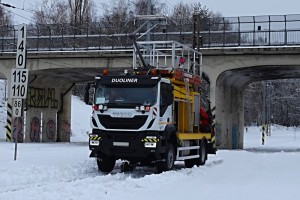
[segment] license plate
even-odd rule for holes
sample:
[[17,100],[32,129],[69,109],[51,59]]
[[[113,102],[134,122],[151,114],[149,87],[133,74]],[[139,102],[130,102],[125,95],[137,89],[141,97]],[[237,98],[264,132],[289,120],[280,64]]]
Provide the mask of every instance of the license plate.
[[113,142],[113,146],[118,146],[125,147],[129,147],[129,142]]
[[156,143],[149,142],[145,142],[144,146],[147,148],[156,148]]
[[90,141],[90,145],[93,146],[99,146],[100,142],[98,141],[92,141],[94,140]]

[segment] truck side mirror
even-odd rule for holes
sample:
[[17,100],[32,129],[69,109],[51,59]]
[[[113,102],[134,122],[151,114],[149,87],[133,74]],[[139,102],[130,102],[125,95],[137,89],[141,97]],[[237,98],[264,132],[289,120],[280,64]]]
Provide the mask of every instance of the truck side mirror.
[[85,88],[84,101],[87,105],[92,105],[92,101],[90,97],[90,94],[91,84],[89,83],[88,82]]

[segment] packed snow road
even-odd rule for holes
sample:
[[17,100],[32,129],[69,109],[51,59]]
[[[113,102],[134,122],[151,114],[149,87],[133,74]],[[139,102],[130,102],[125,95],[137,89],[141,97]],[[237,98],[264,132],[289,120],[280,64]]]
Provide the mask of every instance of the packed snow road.
[[[292,200],[299,199],[300,173],[300,128],[272,127],[272,136],[265,138],[265,145],[261,146],[261,130],[257,127],[250,127],[245,135],[245,150],[230,151],[226,150],[219,150],[216,155],[209,155],[206,165],[189,169],[184,168],[182,163],[176,163],[175,170],[158,174],[153,174],[155,168],[138,168],[134,171],[129,173],[120,173],[120,161],[111,174],[103,174],[98,172],[95,160],[90,158],[87,143],[87,132],[89,132],[89,119],[91,108],[85,105],[77,98],[73,97],[72,102],[72,114],[72,136],[71,141],[85,141],[85,143],[55,143],[51,144],[41,143],[18,144],[18,150],[17,161],[13,161],[14,153],[14,144],[10,143],[0,142],[0,200],[86,200],[115,200],[126,199],[157,200],[164,199],[181,200],[185,199],[192,200],[206,199],[213,200],[264,200],[268,199],[277,200]],[[0,139],[4,139],[4,135],[0,135]],[[4,128],[0,133],[5,133]]]
[[[288,142],[287,152],[283,151],[276,152],[259,150],[260,146],[254,144],[259,142],[259,134],[247,137],[249,150],[240,150],[234,151],[224,150],[218,151],[217,155],[209,156],[206,166],[185,169],[182,162],[177,162],[175,170],[154,175],[154,168],[139,167],[132,172],[126,173],[120,173],[120,161],[113,172],[109,174],[98,172],[95,160],[90,158],[87,144],[81,143],[28,144],[18,144],[18,161],[13,161],[14,144],[0,142],[0,200],[7,200],[19,199],[28,200],[87,199],[107,199],[111,200],[122,199],[237,199],[294,199],[298,194],[300,175],[300,152],[296,150],[299,142],[287,138]],[[272,150],[271,141],[266,140]],[[276,140],[275,132],[271,139]],[[262,147],[268,150],[268,145]],[[291,134],[286,133],[288,138]],[[281,149],[283,143],[281,139]]]
[[[154,173],[154,168],[138,167],[134,172],[126,173],[120,173],[120,161],[114,171],[110,174],[105,174],[98,172],[95,160],[88,158],[88,146],[77,143],[49,144],[19,144],[17,161],[13,161],[14,144],[0,143],[2,155],[0,162],[0,199],[85,199],[89,196],[89,199],[97,199],[102,196],[105,199],[117,198],[132,197],[146,189],[152,191],[155,187],[159,188],[168,186],[179,174],[183,179],[186,176],[191,176],[193,172],[196,168],[187,170],[183,169],[183,163],[178,163],[175,170],[167,175],[150,175]],[[208,164],[209,168],[222,163],[222,160],[217,159]]]

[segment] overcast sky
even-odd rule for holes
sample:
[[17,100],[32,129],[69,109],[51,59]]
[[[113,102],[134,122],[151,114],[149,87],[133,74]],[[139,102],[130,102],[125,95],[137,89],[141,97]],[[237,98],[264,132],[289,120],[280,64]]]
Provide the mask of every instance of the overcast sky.
[[[197,2],[201,2],[202,5],[215,12],[219,12],[225,17],[247,16],[268,15],[275,15],[296,14],[300,14],[300,0],[286,0],[282,1],[276,0],[202,0],[198,1],[194,0],[185,0],[182,2],[190,3]],[[28,9],[32,7],[36,3],[42,0],[0,0],[3,3],[9,3],[19,8],[23,8]],[[30,13],[17,9],[9,9],[14,12],[14,19],[16,24],[21,23],[30,23],[29,18],[31,20]],[[182,0],[160,0],[169,6],[173,6]],[[101,8],[101,2],[108,2],[108,0],[94,0]],[[27,19],[20,17],[16,15],[18,14],[29,19]]]

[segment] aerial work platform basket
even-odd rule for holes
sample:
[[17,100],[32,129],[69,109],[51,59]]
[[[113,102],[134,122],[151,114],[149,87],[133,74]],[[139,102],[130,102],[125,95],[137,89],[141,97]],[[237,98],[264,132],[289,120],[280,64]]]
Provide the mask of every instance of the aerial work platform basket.
[[195,50],[185,45],[175,41],[144,41],[140,42],[137,42],[133,52],[133,69],[136,70],[140,69],[145,70],[145,66],[141,65],[144,63],[147,63],[146,70],[154,69],[159,70],[161,75],[168,75],[177,80],[190,83],[194,88],[198,90],[200,86],[202,70],[202,53]]
[[196,75],[200,76],[202,72],[201,70],[202,60],[202,53],[195,50],[185,45],[175,41],[139,41],[137,43],[138,49],[134,45],[133,58],[133,68],[138,69],[141,65],[141,59],[139,54],[141,54],[143,58],[147,63],[149,68],[154,68],[162,70],[174,70],[179,69],[184,72],[192,75]]

